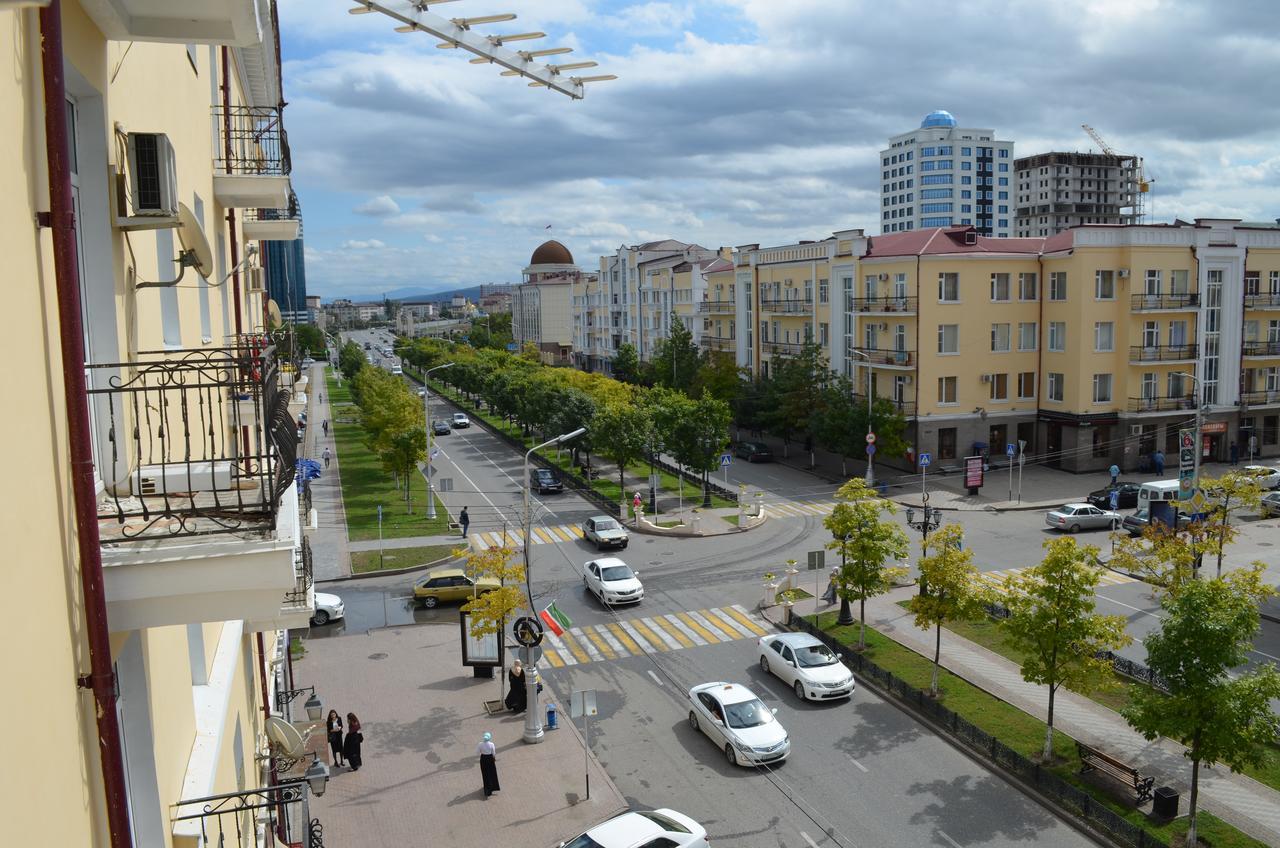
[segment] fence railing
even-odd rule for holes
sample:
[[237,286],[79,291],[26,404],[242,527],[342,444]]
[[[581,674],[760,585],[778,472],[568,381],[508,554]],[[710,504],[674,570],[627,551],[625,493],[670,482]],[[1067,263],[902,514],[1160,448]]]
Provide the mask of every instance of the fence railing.
[[847,299],[848,311],[864,313],[914,313],[917,309],[918,298],[913,296],[909,297],[887,297],[853,297]]
[[1241,395],[1241,404],[1248,405],[1257,406],[1280,403],[1280,390],[1274,391],[1255,391],[1243,392]]
[[1186,410],[1194,409],[1194,396],[1160,397],[1141,397],[1128,399],[1128,411],[1133,412],[1148,412]]
[[1198,348],[1197,344],[1182,344],[1180,345],[1136,345],[1130,347],[1129,358],[1131,362],[1149,362],[1183,360],[1194,360],[1197,356]]
[[[914,363],[914,351],[906,350],[855,347],[850,349],[864,355],[852,354],[854,359],[875,364],[909,366]],[[854,364],[859,364],[855,360]]]
[[[654,461],[654,465],[670,473],[678,475],[688,482],[698,487],[700,493],[702,485],[702,478],[698,473],[689,470],[658,457]],[[714,477],[708,476],[708,487],[712,493],[735,503],[738,503],[738,492],[722,484],[715,481]]]
[[810,299],[761,298],[760,306],[761,312],[767,312],[783,314],[805,314],[813,312],[814,302]]
[[736,305],[734,301],[704,301],[699,303],[698,307],[698,311],[704,313],[730,313],[735,311]]
[[286,593],[285,597],[284,606],[293,609],[300,609],[309,608],[309,592],[314,582],[314,573],[313,558],[309,538],[304,538],[295,558],[295,584],[293,589]]
[[1156,310],[1183,309],[1190,309],[1196,307],[1199,302],[1198,292],[1189,292],[1187,293],[1176,293],[1148,294],[1142,293],[1131,295],[1131,309],[1136,312]]
[[1280,293],[1257,293],[1244,295],[1244,305],[1246,309],[1261,309],[1280,308]]
[[[218,140],[214,153],[215,172],[239,175],[272,176],[288,176],[291,172],[291,156],[287,137],[282,120],[282,110],[278,107],[234,106],[227,108],[217,106],[212,109]],[[225,142],[230,139],[230,154]]]
[[1245,341],[1243,344],[1243,355],[1248,356],[1280,356],[1280,341]]

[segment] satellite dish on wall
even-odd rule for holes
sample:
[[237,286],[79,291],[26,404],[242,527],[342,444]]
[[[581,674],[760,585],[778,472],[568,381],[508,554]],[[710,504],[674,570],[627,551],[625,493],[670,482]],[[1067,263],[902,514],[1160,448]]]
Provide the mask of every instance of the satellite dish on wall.
[[191,209],[183,203],[178,204],[178,235],[183,247],[182,261],[187,265],[194,268],[203,276],[207,278],[214,274],[213,252],[201,225]]
[[279,752],[292,759],[299,759],[305,754],[305,741],[302,735],[293,725],[278,716],[271,716],[265,722],[265,732],[270,742]]
[[270,326],[273,328],[283,326],[283,322],[281,310],[274,299],[269,299],[267,305]]

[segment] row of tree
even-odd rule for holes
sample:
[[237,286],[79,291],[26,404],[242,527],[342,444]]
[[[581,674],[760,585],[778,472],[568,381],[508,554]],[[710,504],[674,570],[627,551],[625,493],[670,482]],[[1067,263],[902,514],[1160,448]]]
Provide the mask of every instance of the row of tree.
[[[1137,686],[1121,715],[1149,740],[1164,736],[1183,744],[1192,763],[1189,845],[1194,845],[1200,766],[1223,762],[1234,771],[1262,763],[1267,747],[1280,739],[1280,720],[1269,705],[1280,696],[1280,673],[1271,665],[1244,670],[1260,622],[1259,604],[1275,591],[1262,581],[1263,562],[1231,571],[1206,580],[1196,574],[1205,554],[1218,554],[1236,532],[1229,522],[1233,504],[1257,504],[1258,484],[1243,474],[1230,474],[1203,483],[1218,503],[1204,519],[1179,532],[1152,526],[1137,543],[1122,543],[1129,562],[1143,561],[1142,569],[1163,576],[1161,627],[1144,640],[1148,663],[1165,689]],[[1123,617],[1098,613],[1094,598],[1103,571],[1096,546],[1080,546],[1070,537],[1050,540],[1042,561],[993,587],[982,581],[958,524],[950,524],[930,535],[918,568],[923,590],[908,603],[917,627],[936,629],[931,692],[937,696],[942,628],[949,622],[986,618],[996,601],[1009,612],[1000,622],[1006,642],[1022,659],[1022,679],[1047,687],[1047,723],[1043,757],[1052,760],[1055,695],[1062,686],[1085,694],[1105,683],[1112,673],[1106,654],[1131,644]],[[839,624],[853,623],[850,600],[861,603],[859,647],[865,647],[865,600],[888,591],[906,572],[896,564],[909,554],[906,533],[892,518],[897,505],[876,495],[858,478],[840,488],[834,510],[824,523],[834,538],[827,546],[842,556],[834,587],[842,603]]]
[[339,351],[339,369],[348,381],[352,397],[359,411],[359,422],[364,432],[365,444],[380,460],[385,471],[392,475],[404,493],[406,511],[412,511],[410,487],[417,464],[426,458],[427,438],[423,407],[403,380],[380,368],[368,367],[364,353],[358,345],[349,341]]

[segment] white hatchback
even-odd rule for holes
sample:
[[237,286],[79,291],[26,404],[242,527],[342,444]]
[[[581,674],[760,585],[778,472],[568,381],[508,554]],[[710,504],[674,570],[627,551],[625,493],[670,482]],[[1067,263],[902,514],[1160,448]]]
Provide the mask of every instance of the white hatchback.
[[572,840],[560,843],[560,848],[648,848],[655,845],[664,848],[703,848],[710,844],[705,829],[695,821],[681,813],[668,809],[659,809],[651,811],[639,811],[625,812],[594,827]]
[[854,675],[827,646],[811,635],[802,632],[765,636],[758,640],[759,665],[762,671],[776,675],[790,685],[797,696],[802,699],[823,700],[850,697],[855,689]]
[[638,577],[624,561],[615,557],[608,557],[587,562],[584,567],[583,585],[606,606],[629,603],[637,603],[644,598],[644,588]]
[[702,732],[722,749],[730,764],[751,766],[782,762],[790,753],[789,735],[775,717],[776,710],[771,710],[747,687],[729,682],[713,682],[699,685],[688,690],[691,706],[688,718],[691,727]]

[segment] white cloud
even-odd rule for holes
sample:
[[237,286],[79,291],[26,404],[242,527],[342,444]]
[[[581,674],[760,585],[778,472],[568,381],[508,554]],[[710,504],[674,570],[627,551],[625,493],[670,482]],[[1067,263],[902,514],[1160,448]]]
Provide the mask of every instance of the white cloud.
[[385,243],[377,239],[369,239],[365,240],[348,240],[343,243],[342,248],[350,250],[358,250],[381,249],[386,247]]
[[389,195],[379,195],[355,207],[353,211],[358,214],[374,217],[384,217],[398,214],[401,210],[398,204]]

